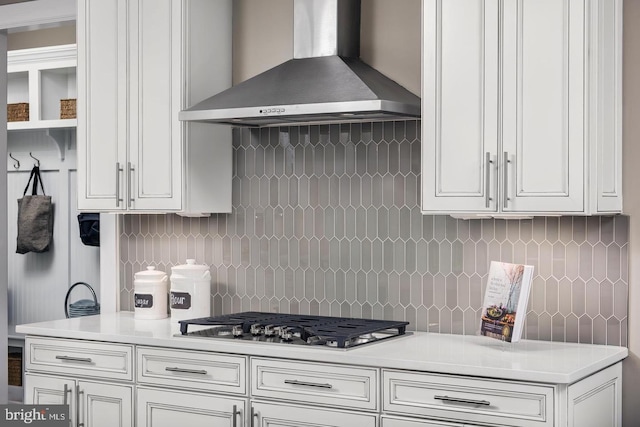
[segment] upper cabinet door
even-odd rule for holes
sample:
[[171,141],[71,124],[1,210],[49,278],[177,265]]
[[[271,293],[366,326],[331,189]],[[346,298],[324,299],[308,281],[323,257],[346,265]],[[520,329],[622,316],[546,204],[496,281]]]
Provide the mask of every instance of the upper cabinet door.
[[502,212],[583,212],[585,208],[584,188],[585,174],[585,0],[505,0],[503,13],[502,106],[502,137],[501,170]]
[[183,60],[182,56],[183,0],[137,0],[129,2],[129,19],[132,37],[129,52],[131,92],[130,97],[131,120],[129,126],[130,138],[129,161],[127,165],[127,176],[130,194],[129,208],[133,210],[180,210],[182,206],[182,166],[181,151],[184,125],[177,117],[182,105]]
[[422,208],[423,212],[497,212],[498,112],[499,78],[499,15],[498,0],[425,0],[423,6],[422,163]]
[[78,0],[78,61],[77,74],[78,94],[77,109],[78,123],[77,127],[78,151],[78,209],[118,210],[127,208],[124,202],[125,179],[124,172],[127,160],[127,66],[126,49],[128,32],[126,26],[127,1],[123,0],[102,0],[98,1]]

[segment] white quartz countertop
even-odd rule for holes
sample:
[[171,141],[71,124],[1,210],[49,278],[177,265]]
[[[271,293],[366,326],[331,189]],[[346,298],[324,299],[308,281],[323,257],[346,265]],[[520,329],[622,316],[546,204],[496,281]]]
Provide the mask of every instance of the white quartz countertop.
[[178,323],[170,319],[154,320],[135,320],[132,311],[20,325],[15,328],[17,332],[29,335],[111,342],[250,355],[388,368],[406,369],[426,372],[496,378],[560,384],[569,384],[622,360],[629,354],[627,348],[623,347],[525,340],[513,344],[505,343],[483,336],[466,336],[420,332],[414,332],[374,344],[357,347],[348,350],[322,347],[312,347],[193,337],[180,337]]

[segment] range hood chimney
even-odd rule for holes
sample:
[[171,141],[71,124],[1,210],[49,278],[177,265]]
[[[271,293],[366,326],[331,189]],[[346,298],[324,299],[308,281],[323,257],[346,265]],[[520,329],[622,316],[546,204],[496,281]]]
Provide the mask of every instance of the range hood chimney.
[[256,127],[349,122],[416,119],[420,117],[420,98],[360,60],[360,0],[294,0],[294,58],[211,97],[179,113],[179,120],[217,123]]

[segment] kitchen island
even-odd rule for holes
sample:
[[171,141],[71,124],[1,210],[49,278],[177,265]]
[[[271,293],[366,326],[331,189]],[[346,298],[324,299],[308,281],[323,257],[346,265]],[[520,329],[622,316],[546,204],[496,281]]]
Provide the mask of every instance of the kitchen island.
[[[523,340],[512,344],[481,336],[466,336],[415,332],[349,349],[297,346],[180,336],[178,322],[169,320],[135,320],[132,312],[115,313],[21,325],[15,330],[27,335],[25,350],[25,403],[61,401],[69,403],[77,420],[98,415],[89,408],[105,408],[110,401],[122,425],[170,425],[174,420],[196,426],[204,424],[206,419],[225,419],[230,426],[264,426],[277,422],[293,426],[320,413],[328,426],[379,426],[388,427],[490,425],[528,426],[619,426],[621,422],[621,362],[629,352],[623,347]],[[101,393],[84,391],[102,387],[107,391],[101,405],[86,400]]]

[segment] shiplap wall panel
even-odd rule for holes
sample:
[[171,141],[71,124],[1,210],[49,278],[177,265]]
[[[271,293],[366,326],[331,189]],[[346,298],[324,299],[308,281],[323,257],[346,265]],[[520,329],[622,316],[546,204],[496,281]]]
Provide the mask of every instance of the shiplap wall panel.
[[[70,269],[70,278],[69,283],[72,284],[79,281],[83,281],[90,284],[99,296],[100,271],[99,267],[100,247],[95,247],[85,246],[81,241],[79,237],[79,228],[77,218],[78,213],[77,206],[77,194],[75,190],[77,187],[77,173],[74,169],[69,172],[69,183],[71,191],[69,191],[69,214],[68,218],[70,239],[69,237],[70,253],[69,259]],[[73,296],[79,298],[90,298],[90,292],[80,293],[80,288],[85,288],[79,286],[74,289]]]
[[54,221],[53,244],[48,252],[20,254],[16,254],[17,224],[17,199],[21,197],[25,186],[29,178],[29,171],[14,172],[10,171],[8,175],[8,226],[9,313],[10,325],[39,321],[64,317],[63,300],[67,287],[67,274],[65,250],[65,245],[61,240],[62,236],[60,232],[60,204],[59,171],[43,171],[42,176],[46,193],[51,196],[54,204]]
[[[72,132],[63,146],[59,147],[43,132],[21,132],[9,134],[8,150],[20,161],[20,168],[15,170],[13,160],[8,159],[7,168],[8,192],[7,196],[8,212],[8,306],[9,328],[12,332],[17,324],[59,319],[64,317],[64,301],[68,288],[77,281],[89,282],[99,296],[99,248],[86,246],[80,241],[77,217],[75,138]],[[34,162],[29,156],[30,152],[41,161],[41,173],[47,195],[51,195],[54,206],[54,223],[53,244],[48,252],[21,254],[15,253],[17,234],[17,201],[22,195]],[[71,302],[92,297],[86,287],[76,287],[70,297]],[[61,148],[64,160],[60,155]]]

